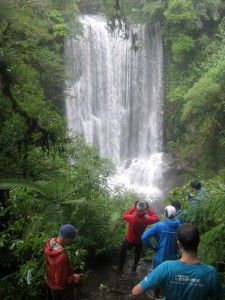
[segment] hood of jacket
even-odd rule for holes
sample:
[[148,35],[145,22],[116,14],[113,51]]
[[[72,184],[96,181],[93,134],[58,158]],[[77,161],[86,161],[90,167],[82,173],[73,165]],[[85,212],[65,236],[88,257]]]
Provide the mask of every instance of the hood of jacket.
[[180,224],[180,221],[177,219],[172,219],[166,218],[165,222],[166,222],[169,227],[174,228],[178,228]]
[[51,238],[47,240],[45,250],[45,254],[48,256],[56,256],[62,253],[62,252],[66,252],[66,249],[62,247],[63,246],[58,243],[57,243],[55,238]]

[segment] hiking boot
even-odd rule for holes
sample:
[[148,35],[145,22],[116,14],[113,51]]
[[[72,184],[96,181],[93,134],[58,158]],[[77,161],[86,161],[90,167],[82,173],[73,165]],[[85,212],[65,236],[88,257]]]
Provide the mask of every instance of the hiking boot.
[[112,267],[112,271],[118,273],[118,274],[122,274],[123,273],[123,269],[117,266],[113,265]]

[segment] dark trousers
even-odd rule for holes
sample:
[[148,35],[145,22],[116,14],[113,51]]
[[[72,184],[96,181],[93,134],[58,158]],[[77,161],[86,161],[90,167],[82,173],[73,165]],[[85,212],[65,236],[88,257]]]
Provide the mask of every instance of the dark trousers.
[[75,298],[74,287],[72,286],[64,290],[55,290],[51,289],[51,293],[53,300],[75,300]]
[[143,243],[137,244],[132,244],[130,243],[125,239],[122,244],[121,248],[120,255],[119,269],[123,269],[124,264],[126,259],[127,250],[132,249],[134,246],[135,250],[134,263],[132,269],[134,271],[136,271],[137,266],[141,256],[142,246],[143,248]]

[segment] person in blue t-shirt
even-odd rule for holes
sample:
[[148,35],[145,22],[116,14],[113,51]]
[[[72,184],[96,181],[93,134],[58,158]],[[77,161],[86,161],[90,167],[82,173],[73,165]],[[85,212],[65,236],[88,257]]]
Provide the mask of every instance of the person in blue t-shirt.
[[[173,220],[176,215],[176,209],[172,206],[166,206],[165,211],[166,218],[163,222],[159,222],[155,224],[150,228],[143,233],[142,237],[142,241],[144,245],[153,250],[154,250],[154,254],[151,266],[152,269],[156,268],[158,265],[167,260],[176,260],[178,255],[177,234],[177,230],[180,224],[180,220]],[[160,293],[160,289],[154,289],[154,298],[158,298]],[[154,244],[152,240],[152,239],[154,239]]]
[[184,223],[179,226],[178,231],[178,240],[177,242],[182,255],[180,259],[175,261],[166,261],[161,264],[151,272],[138,284],[132,289],[132,295],[136,297],[149,290],[157,288],[162,288],[165,300],[204,300],[209,299],[218,300],[222,299],[223,293],[223,289],[217,272],[215,268],[200,262],[198,258],[197,251],[200,240],[199,231],[192,223]]

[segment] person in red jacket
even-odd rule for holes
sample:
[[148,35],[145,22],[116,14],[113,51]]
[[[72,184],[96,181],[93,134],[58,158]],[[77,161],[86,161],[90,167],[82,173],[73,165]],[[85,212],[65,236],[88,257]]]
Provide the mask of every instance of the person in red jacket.
[[122,244],[120,254],[120,259],[118,268],[114,268],[114,271],[121,273],[123,272],[123,268],[126,258],[126,253],[128,249],[135,248],[135,252],[134,261],[131,273],[135,273],[137,266],[139,262],[143,245],[141,238],[142,235],[148,225],[155,223],[159,221],[157,216],[151,208],[149,208],[148,204],[142,201],[136,201],[134,205],[128,210],[123,214],[123,219],[129,224],[127,233],[125,239]]
[[73,272],[73,268],[71,264],[67,250],[63,247],[70,245],[77,233],[76,229],[70,224],[62,225],[59,231],[59,236],[56,238],[49,238],[46,242],[45,250],[46,262],[46,282],[51,291],[51,294],[54,300],[75,300],[75,296],[73,284],[79,282],[81,274],[76,274]]

